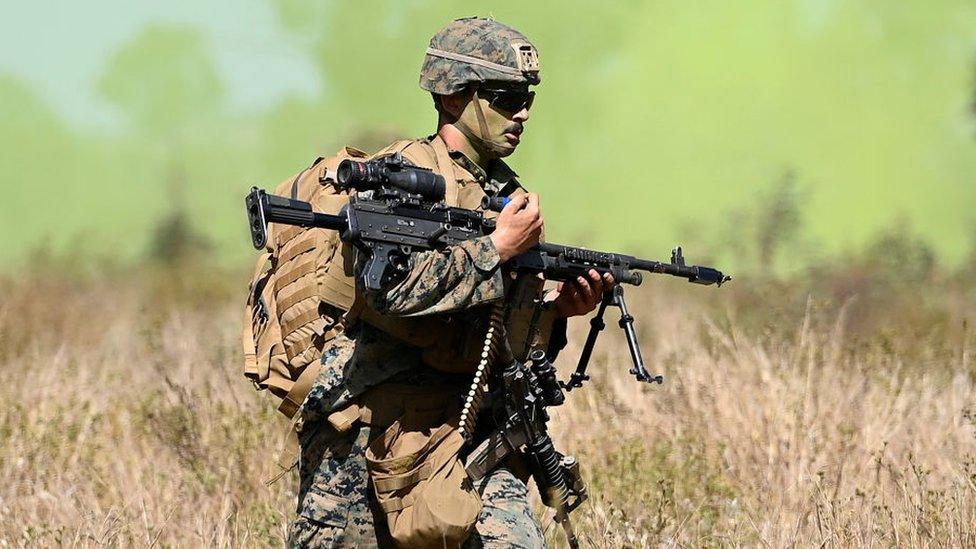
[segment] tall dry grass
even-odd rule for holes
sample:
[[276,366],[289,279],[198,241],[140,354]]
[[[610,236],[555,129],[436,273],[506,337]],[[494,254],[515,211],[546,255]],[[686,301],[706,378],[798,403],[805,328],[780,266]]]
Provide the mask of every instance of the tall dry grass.
[[[612,323],[598,346],[590,384],[553,413],[557,446],[580,457],[591,497],[574,516],[584,544],[600,547],[671,545],[688,546],[976,546],[976,453],[972,330],[966,322],[976,310],[973,286],[963,279],[880,280],[876,269],[848,267],[839,275],[807,280],[804,286],[744,279],[718,291],[660,279],[630,294],[649,366],[667,377],[664,386],[637,385],[627,373],[630,358]],[[294,509],[295,478],[286,477],[269,487],[262,482],[276,471],[272,461],[284,423],[270,405],[241,378],[238,347],[239,307],[245,277],[193,268],[116,270],[70,277],[51,265],[42,265],[0,282],[0,546],[100,545],[280,546]],[[573,342],[559,360],[565,376],[580,348]],[[550,540],[562,544],[561,533],[544,517]],[[582,339],[584,322],[572,326],[572,341]]]

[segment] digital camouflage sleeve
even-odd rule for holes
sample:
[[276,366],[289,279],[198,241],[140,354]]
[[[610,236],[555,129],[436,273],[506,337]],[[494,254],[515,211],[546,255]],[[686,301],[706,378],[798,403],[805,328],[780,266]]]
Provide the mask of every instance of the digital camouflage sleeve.
[[474,306],[499,300],[504,297],[504,288],[499,255],[490,237],[482,236],[442,250],[424,252],[411,256],[408,271],[403,278],[387,289],[381,292],[367,294],[367,302],[377,313],[397,316],[417,316],[430,314],[455,312]]

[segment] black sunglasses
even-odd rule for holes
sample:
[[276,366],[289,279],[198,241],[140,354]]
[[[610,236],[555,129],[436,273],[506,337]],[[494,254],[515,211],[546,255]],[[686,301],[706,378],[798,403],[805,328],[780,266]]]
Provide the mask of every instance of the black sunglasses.
[[478,95],[488,101],[491,106],[503,111],[513,113],[517,113],[524,109],[530,109],[533,103],[535,95],[534,91],[503,89],[479,88]]

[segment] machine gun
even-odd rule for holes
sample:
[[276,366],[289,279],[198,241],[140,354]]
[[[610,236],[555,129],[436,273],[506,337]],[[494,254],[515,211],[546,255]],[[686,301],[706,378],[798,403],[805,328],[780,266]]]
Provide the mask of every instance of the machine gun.
[[[368,291],[378,291],[387,280],[406,270],[411,253],[442,249],[469,239],[489,234],[495,229],[494,222],[479,211],[447,206],[443,203],[445,184],[443,177],[429,170],[409,165],[398,153],[381,159],[364,162],[345,160],[337,167],[336,182],[339,188],[358,191],[350,196],[349,204],[337,214],[316,212],[310,203],[273,195],[254,187],[245,199],[253,246],[259,250],[267,244],[267,222],[337,230],[342,238],[368,255],[361,275],[363,287]],[[673,250],[670,262],[659,262],[626,255],[548,243],[541,243],[509,261],[505,266],[517,272],[539,274],[552,281],[571,281],[593,269],[601,275],[609,272],[617,283],[612,291],[606,293],[597,315],[591,322],[591,328],[577,370],[565,384],[568,389],[579,388],[588,377],[585,371],[597,337],[604,327],[603,314],[608,306],[619,307],[621,314],[619,324],[625,333],[633,362],[631,372],[639,381],[661,383],[664,379],[646,370],[629,311],[624,298],[623,284],[638,286],[643,282],[642,271],[680,277],[697,284],[720,286],[732,278],[713,268],[686,264],[679,246]],[[504,198],[484,201],[485,209],[500,210],[504,205]]]
[[[564,528],[570,547],[579,547],[569,515],[587,496],[576,459],[557,452],[547,431],[548,407],[562,405],[566,392],[579,387],[590,377],[585,373],[598,335],[606,327],[602,317],[609,306],[620,308],[619,326],[624,330],[634,367],[630,371],[638,381],[663,383],[663,377],[647,372],[624,296],[624,285],[640,285],[643,280],[642,271],[680,277],[697,284],[720,286],[732,278],[713,268],[686,264],[680,247],[675,247],[668,263],[637,258],[632,256],[548,243],[541,243],[507,262],[505,268],[522,273],[539,274],[552,281],[571,281],[593,270],[612,274],[617,283],[605,294],[594,318],[575,371],[565,383],[557,380],[556,371],[542,350],[531,351],[526,362],[515,359],[506,337],[500,337],[495,389],[489,396],[497,428],[468,453],[465,466],[472,481],[480,480],[510,454],[521,453],[526,459],[545,505],[555,509],[555,519]],[[346,159],[337,167],[336,186],[352,191],[349,202],[338,214],[316,213],[310,203],[273,195],[254,187],[245,199],[253,245],[259,250],[267,244],[267,223],[274,223],[337,230],[341,238],[367,255],[360,280],[365,290],[380,290],[387,280],[408,269],[411,253],[440,249],[493,232],[495,222],[478,211],[447,206],[443,202],[446,186],[442,175],[407,164],[399,154],[363,163]],[[500,211],[508,201],[501,196],[484,200],[482,210]],[[476,377],[469,403],[486,380]]]

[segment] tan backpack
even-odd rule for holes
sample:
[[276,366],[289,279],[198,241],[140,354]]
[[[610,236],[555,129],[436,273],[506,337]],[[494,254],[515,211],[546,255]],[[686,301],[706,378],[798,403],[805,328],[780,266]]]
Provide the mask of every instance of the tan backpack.
[[[245,375],[259,389],[266,389],[282,400],[277,409],[292,419],[308,394],[320,370],[320,359],[325,348],[355,320],[365,321],[401,339],[425,350],[425,362],[437,369],[444,369],[458,362],[458,349],[468,349],[474,353],[465,363],[476,364],[480,354],[479,342],[467,342],[466,336],[480,338],[482,330],[467,330],[442,315],[406,319],[378,315],[357,299],[353,269],[353,249],[341,242],[338,232],[325,229],[269,224],[266,251],[259,259],[251,282],[244,314],[242,342],[245,360]],[[435,167],[443,174],[454,174],[453,163],[442,141],[401,140],[371,156],[348,146],[332,157],[318,159],[307,169],[277,186],[274,194],[310,202],[316,211],[335,214],[348,203],[349,194],[333,185],[336,169],[341,161],[348,158],[364,160],[401,152],[422,166]],[[448,176],[446,203],[476,209],[485,193],[475,181],[460,181]]]
[[[244,375],[260,389],[266,389],[283,400],[277,409],[291,418],[305,399],[320,368],[319,360],[326,345],[344,330],[346,312],[353,308],[356,291],[350,276],[352,257],[345,257],[337,231],[270,224],[266,251],[259,259],[250,286],[244,314],[242,342],[245,360]],[[348,194],[333,185],[336,168],[345,158],[366,159],[368,154],[347,146],[331,158],[319,158],[307,169],[276,187],[275,194],[313,203],[316,210],[335,214],[348,202]]]
[[[245,361],[244,374],[260,390],[267,389],[282,401],[277,409],[292,419],[307,396],[321,368],[320,359],[326,346],[362,315],[363,319],[405,340],[420,346],[430,345],[444,321],[418,321],[407,323],[374,314],[357,298],[353,273],[353,249],[343,246],[338,232],[325,229],[269,224],[266,251],[258,260],[250,285],[244,312],[242,340]],[[365,160],[402,151],[415,141],[401,140],[371,156],[355,148],[345,147],[332,157],[318,159],[307,169],[278,185],[273,193],[312,203],[315,211],[336,214],[349,202],[348,192],[335,187],[335,174],[339,163],[346,159]]]

